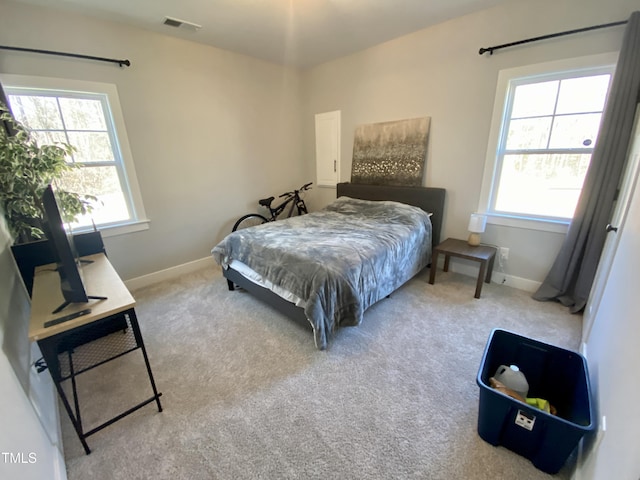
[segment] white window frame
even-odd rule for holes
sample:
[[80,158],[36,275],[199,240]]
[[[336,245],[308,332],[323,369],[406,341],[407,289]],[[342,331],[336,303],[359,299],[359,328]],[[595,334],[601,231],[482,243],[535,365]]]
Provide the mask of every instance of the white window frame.
[[[105,237],[125,234],[149,229],[149,224],[142,200],[127,134],[116,85],[105,83],[80,80],[6,74],[0,74],[0,80],[8,96],[12,87],[23,91],[32,89],[36,95],[38,90],[69,91],[72,97],[74,93],[84,92],[106,96],[113,123],[119,149],[121,163],[119,168],[123,168],[128,189],[123,187],[123,194],[127,197],[132,210],[131,219],[107,225],[98,225],[97,227]],[[74,228],[74,232],[79,233],[92,230],[92,227]]]
[[494,189],[498,186],[499,166],[497,153],[505,119],[510,85],[518,80],[525,78],[543,77],[552,74],[557,74],[573,72],[578,76],[580,71],[593,70],[600,68],[611,68],[611,73],[616,65],[618,53],[608,53],[555,61],[503,70],[499,71],[492,120],[487,149],[480,197],[477,211],[487,216],[487,222],[491,224],[537,230],[564,233],[568,230],[570,219],[531,217],[525,215],[507,214],[498,213],[491,210],[491,201]]

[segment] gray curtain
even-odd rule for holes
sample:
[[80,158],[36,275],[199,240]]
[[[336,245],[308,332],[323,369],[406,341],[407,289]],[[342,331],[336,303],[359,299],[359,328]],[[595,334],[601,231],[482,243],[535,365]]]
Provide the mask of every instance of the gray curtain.
[[640,11],[633,13],[627,23],[617,65],[601,125],[600,132],[585,179],[581,196],[562,247],[544,282],[533,296],[537,300],[557,300],[568,306],[573,314],[582,311],[586,305],[607,234],[606,225],[610,222],[618,189],[624,172],[637,104],[640,99]]

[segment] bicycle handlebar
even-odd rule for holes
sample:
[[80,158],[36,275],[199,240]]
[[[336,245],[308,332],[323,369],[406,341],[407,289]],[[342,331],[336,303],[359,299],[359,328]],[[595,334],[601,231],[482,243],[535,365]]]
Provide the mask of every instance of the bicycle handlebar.
[[311,186],[313,182],[310,182],[300,187],[300,189],[289,192],[286,192],[280,195],[279,194],[279,198],[286,197],[297,194],[298,192],[308,190],[310,186]]

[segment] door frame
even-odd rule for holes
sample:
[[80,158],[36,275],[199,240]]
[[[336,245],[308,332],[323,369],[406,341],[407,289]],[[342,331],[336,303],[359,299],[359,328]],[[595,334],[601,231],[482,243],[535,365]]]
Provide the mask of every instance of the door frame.
[[604,289],[608,279],[613,259],[616,253],[620,237],[623,231],[631,199],[635,193],[640,169],[640,104],[636,107],[636,112],[632,136],[627,156],[627,163],[620,187],[618,196],[610,224],[618,229],[607,236],[596,272],[583,317],[582,340],[583,346],[588,343],[594,320],[597,316]]

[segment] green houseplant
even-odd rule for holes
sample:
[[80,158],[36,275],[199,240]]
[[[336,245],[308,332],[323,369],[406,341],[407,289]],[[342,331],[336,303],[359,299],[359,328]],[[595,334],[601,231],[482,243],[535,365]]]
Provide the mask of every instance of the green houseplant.
[[[65,172],[75,167],[66,160],[75,149],[70,145],[61,143],[54,145],[38,145],[26,126],[12,117],[6,106],[0,103],[0,207],[6,218],[9,229],[16,243],[25,243],[43,237],[42,222],[44,213],[41,197],[48,184],[60,179]],[[79,215],[90,211],[89,200],[95,200],[93,197],[65,191],[58,189],[58,200],[65,221],[73,221]]]

